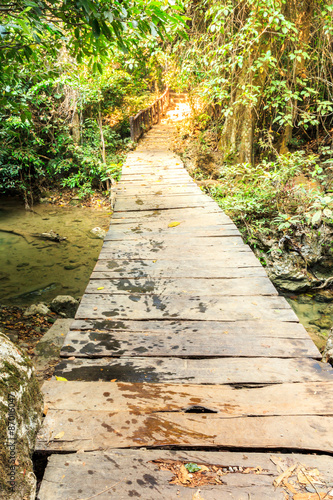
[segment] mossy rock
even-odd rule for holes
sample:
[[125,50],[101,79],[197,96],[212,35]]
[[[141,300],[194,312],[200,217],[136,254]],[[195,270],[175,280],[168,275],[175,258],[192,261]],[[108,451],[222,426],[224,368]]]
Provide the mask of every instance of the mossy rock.
[[0,332],[0,441],[4,443],[0,460],[0,498],[14,500],[34,500],[35,496],[36,484],[31,457],[34,447],[36,435],[42,421],[43,399],[31,362],[5,335]]

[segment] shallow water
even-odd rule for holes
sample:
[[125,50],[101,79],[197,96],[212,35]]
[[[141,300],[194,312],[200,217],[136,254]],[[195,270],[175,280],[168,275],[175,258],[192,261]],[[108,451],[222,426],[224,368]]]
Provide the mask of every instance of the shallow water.
[[[314,342],[320,350],[323,350],[326,344],[328,334],[331,327],[333,327],[333,293],[331,302],[323,302],[322,295],[309,293],[296,296],[286,296],[286,298],[296,313],[301,323],[308,332]],[[329,292],[325,298],[328,299]]]
[[[95,263],[98,258],[103,241],[90,233],[91,229],[98,227],[108,230],[111,215],[110,210],[75,207],[62,207],[49,204],[41,204],[34,206],[34,212],[27,212],[18,199],[0,199],[0,230],[20,232],[21,236],[0,231],[0,303],[6,305],[18,305],[23,306],[42,301],[48,302],[60,294],[66,294],[76,297],[82,296]],[[32,234],[37,233],[48,232],[52,230],[68,239],[59,243],[35,238]]]

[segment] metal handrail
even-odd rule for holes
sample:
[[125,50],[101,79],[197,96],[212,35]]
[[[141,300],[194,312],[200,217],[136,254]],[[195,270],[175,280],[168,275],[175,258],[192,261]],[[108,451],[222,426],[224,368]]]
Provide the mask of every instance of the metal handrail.
[[161,97],[156,100],[152,105],[141,111],[134,116],[130,116],[130,128],[131,140],[135,142],[155,124],[159,122],[161,117],[164,113],[168,107],[170,99],[169,92],[169,88],[167,88]]

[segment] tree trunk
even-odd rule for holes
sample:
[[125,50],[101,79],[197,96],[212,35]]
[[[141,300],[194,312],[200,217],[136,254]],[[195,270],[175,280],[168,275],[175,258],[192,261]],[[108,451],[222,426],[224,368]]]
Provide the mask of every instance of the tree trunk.
[[244,101],[244,88],[253,85],[253,76],[250,70],[252,63],[253,53],[244,63],[241,73],[237,75],[233,75],[232,79],[235,83],[231,98],[229,108],[231,112],[226,118],[222,131],[219,146],[222,152],[224,161],[234,164],[247,162],[248,163],[253,163],[253,144],[255,121],[255,114],[252,103]]
[[[313,0],[290,0],[285,3],[284,14],[287,19],[294,23],[298,30],[298,42],[299,40],[298,50],[306,52],[309,41],[310,40],[312,20],[314,11],[314,4]],[[297,115],[297,100],[291,100],[289,103],[290,114],[292,115],[292,124],[287,124],[281,136],[279,151],[280,155],[289,152],[288,146],[292,138],[293,127],[296,125]],[[288,84],[293,88],[297,88],[297,78],[306,78],[307,73],[306,60],[302,53],[301,53],[299,58],[294,59],[293,70]]]
[[219,146],[223,154],[224,160],[234,164],[247,162],[248,163],[253,163],[253,146],[254,124],[254,115],[253,111],[249,106],[241,104],[236,104],[234,108],[233,114],[228,116],[225,122],[222,132]]
[[106,159],[105,144],[103,131],[102,124],[102,118],[100,105],[99,103],[98,118],[98,125],[100,130],[101,146],[101,154],[103,163],[106,163]]
[[78,112],[75,110],[72,121],[72,134],[73,140],[75,144],[79,144],[80,142],[80,121]]

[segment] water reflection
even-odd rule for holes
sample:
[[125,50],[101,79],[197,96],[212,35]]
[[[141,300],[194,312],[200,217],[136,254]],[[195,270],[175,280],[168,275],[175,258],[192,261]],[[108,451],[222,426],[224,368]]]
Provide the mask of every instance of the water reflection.
[[[95,263],[99,255],[103,241],[91,233],[91,229],[97,226],[107,230],[109,225],[111,215],[109,211],[102,209],[98,210],[90,208],[72,207],[63,207],[46,204],[35,205],[33,212],[27,212],[17,199],[0,199],[0,258],[0,304],[27,305],[40,301],[49,301],[59,294],[68,294],[76,297],[82,295],[84,291]],[[35,238],[32,234],[47,232],[51,229],[62,236],[67,237],[67,241],[63,241],[59,243]],[[3,231],[13,231],[15,234]]]

